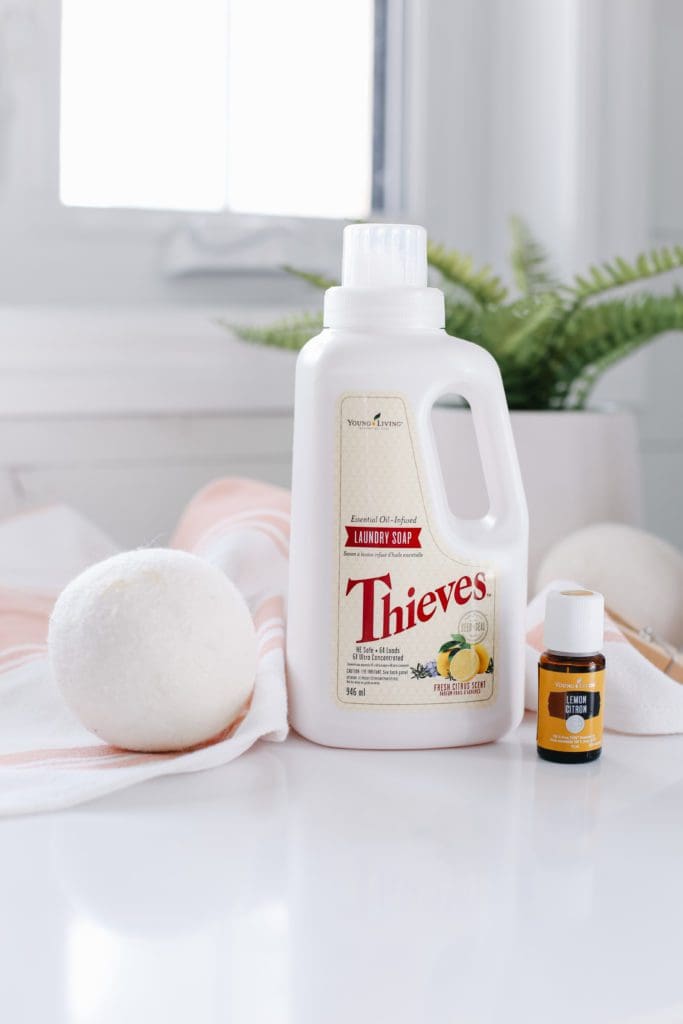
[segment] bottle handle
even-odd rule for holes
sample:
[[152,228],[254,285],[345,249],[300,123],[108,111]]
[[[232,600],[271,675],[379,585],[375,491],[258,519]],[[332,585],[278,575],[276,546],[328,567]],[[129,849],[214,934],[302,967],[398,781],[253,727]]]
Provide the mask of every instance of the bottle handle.
[[453,352],[453,365],[446,380],[441,382],[440,393],[451,392],[462,396],[470,406],[489,503],[488,513],[479,522],[489,530],[511,524],[523,524],[528,530],[528,517],[525,494],[501,374],[495,359],[480,347],[468,342],[460,341],[460,345],[472,346],[465,360],[458,351]]

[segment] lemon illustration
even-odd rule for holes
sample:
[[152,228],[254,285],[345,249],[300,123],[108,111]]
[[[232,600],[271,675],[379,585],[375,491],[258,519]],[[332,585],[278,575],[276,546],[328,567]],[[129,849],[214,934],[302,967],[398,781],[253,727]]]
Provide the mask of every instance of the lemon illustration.
[[450,662],[449,651],[443,651],[438,654],[436,660],[436,666],[438,674],[444,677],[448,677],[450,673]]
[[484,644],[479,643],[474,645],[474,649],[478,655],[479,661],[479,665],[478,672],[483,673],[487,670],[490,660],[490,654],[487,648]]
[[450,666],[450,674],[452,678],[459,682],[467,682],[473,678],[480,670],[479,665],[480,665],[479,656],[476,649],[461,649],[452,659]]

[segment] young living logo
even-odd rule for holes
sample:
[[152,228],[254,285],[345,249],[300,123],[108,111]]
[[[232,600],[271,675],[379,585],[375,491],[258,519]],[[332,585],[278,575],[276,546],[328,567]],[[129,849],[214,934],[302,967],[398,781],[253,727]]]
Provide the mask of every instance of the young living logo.
[[354,427],[362,429],[388,429],[401,427],[404,421],[393,419],[382,419],[382,412],[377,412],[371,420],[347,418],[347,422],[350,427]]

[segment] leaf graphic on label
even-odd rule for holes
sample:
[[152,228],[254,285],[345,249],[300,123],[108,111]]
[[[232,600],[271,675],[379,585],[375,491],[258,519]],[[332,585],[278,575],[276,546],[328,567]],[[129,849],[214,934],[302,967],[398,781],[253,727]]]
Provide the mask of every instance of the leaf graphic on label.
[[444,643],[439,649],[439,653],[448,651],[452,655],[463,649],[468,649],[472,646],[460,635],[455,635],[452,639]]

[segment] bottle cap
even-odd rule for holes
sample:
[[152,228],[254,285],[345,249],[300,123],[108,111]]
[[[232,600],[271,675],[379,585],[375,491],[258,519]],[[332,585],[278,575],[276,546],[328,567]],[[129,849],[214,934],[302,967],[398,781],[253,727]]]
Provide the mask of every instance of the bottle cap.
[[546,600],[544,635],[544,644],[548,650],[559,653],[585,655],[601,651],[604,638],[604,599],[602,594],[586,590],[549,591]]
[[372,223],[348,225],[343,232],[342,286],[357,288],[381,288],[408,287],[427,288],[427,234],[423,227],[416,225]]
[[444,295],[441,290],[427,286],[427,235],[425,229],[417,225],[387,224],[351,224],[343,230],[342,286],[326,290],[324,302],[324,327],[357,330],[372,334],[376,331],[418,329],[443,329],[445,325]]

